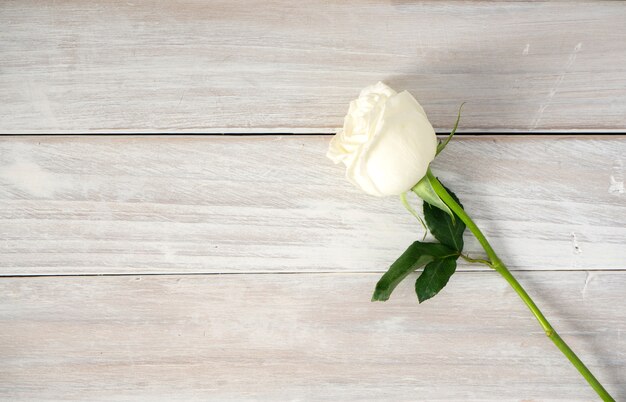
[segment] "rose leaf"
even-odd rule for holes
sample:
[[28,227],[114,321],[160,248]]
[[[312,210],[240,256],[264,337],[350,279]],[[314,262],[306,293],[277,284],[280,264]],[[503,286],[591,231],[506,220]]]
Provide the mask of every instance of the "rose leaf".
[[[461,253],[464,245],[463,236],[466,226],[456,214],[454,219],[444,211],[425,202],[423,205],[423,211],[425,220],[432,235],[443,244]],[[454,193],[446,188],[451,197],[462,207],[462,205]]]
[[416,269],[433,261],[451,256],[458,257],[458,253],[454,250],[444,245],[437,243],[425,243],[417,241],[408,247],[406,251],[391,265],[389,269],[381,278],[377,284],[374,293],[372,297],[372,301],[384,301],[388,300],[395,287],[407,276]]
[[449,279],[454,273],[456,269],[456,257],[448,257],[444,258],[438,259],[427,264],[421,274],[417,279],[415,285],[415,290],[420,304],[434,296],[445,287]]

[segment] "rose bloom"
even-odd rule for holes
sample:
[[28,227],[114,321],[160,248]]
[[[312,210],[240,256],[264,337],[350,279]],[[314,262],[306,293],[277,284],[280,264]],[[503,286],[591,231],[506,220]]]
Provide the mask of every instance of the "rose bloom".
[[366,193],[377,196],[399,195],[410,190],[425,176],[430,163],[436,155],[437,145],[436,134],[423,109],[411,94],[406,91],[399,93],[380,82],[362,90],[358,98],[350,103],[349,110],[345,118],[343,127],[331,140],[327,156],[336,163],[343,162],[347,168],[346,175],[347,179]]

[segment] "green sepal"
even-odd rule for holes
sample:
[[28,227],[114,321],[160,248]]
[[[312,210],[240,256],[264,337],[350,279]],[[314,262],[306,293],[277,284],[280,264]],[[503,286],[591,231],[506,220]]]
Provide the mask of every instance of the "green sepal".
[[449,135],[444,142],[440,142],[437,147],[436,155],[438,155],[447,145],[453,137],[456,132],[457,129],[460,121],[462,107],[464,106],[465,102],[463,102],[460,106],[458,112],[457,119],[453,128]]
[[427,203],[444,211],[454,219],[454,215],[447,205],[442,201],[433,188],[427,174],[412,188],[412,191],[419,197]]
[[454,273],[456,269],[456,260],[459,256],[452,256],[435,260],[427,264],[421,274],[417,279],[415,285],[415,289],[419,303],[421,303],[431,298],[444,288],[450,278]]
[[383,301],[388,300],[391,294],[398,284],[412,272],[420,267],[430,263],[435,260],[458,255],[454,250],[444,245],[437,243],[425,243],[417,241],[410,245],[407,249],[390,267],[378,282],[372,297],[372,301]]
[[427,226],[425,222],[422,218],[413,208],[410,204],[406,196],[406,192],[400,194],[400,198],[401,202],[407,211],[413,215],[420,223],[424,230],[424,235],[422,240],[424,240],[427,234],[428,230]]

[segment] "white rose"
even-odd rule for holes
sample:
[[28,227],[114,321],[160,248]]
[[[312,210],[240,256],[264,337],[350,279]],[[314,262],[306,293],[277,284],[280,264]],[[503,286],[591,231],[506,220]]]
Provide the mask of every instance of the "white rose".
[[343,162],[347,168],[346,175],[347,179],[368,194],[379,196],[397,195],[408,191],[425,176],[430,163],[435,158],[437,147],[437,139],[433,128],[420,104],[406,91],[398,93],[381,82],[362,90],[358,99],[351,102],[348,113],[345,118],[343,128],[331,140],[327,156],[336,163]]

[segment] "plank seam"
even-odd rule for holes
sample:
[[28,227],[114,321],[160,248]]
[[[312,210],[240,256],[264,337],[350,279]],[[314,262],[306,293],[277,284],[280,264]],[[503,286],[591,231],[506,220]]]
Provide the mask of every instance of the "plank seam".
[[[86,133],[19,133],[15,134],[7,133],[0,133],[0,137],[45,137],[49,136],[68,137],[124,137],[128,136],[137,137],[160,137],[189,136],[212,137],[241,137],[264,136],[281,136],[285,135],[292,136],[323,136],[332,137],[334,133],[320,132],[257,132],[253,133],[237,132],[210,133],[196,132],[167,133],[151,132],[145,133],[141,132],[137,133],[130,132],[126,133]],[[553,137],[557,138],[565,136],[578,138],[588,136],[595,139],[600,139],[604,137],[613,138],[626,138],[626,131],[602,131],[596,132],[589,130],[584,132],[551,131],[539,132],[456,132],[455,136],[460,137],[507,137],[507,136],[520,138],[539,137]],[[435,133],[439,136],[446,136],[451,133],[448,131],[439,131]]]
[[[380,275],[386,271],[344,271],[340,272],[334,271],[310,271],[302,272],[292,271],[280,272],[276,272],[239,272],[217,273],[213,272],[203,273],[128,273],[84,274],[34,274],[12,275],[0,275],[0,279],[21,278],[58,277],[110,277],[157,276],[233,276],[256,275],[347,275],[360,275],[364,274],[373,275]],[[626,272],[626,269],[551,269],[539,270],[519,269],[510,271],[514,272],[525,273],[529,272],[538,273],[559,273],[582,272],[607,273]],[[495,271],[489,270],[465,270],[456,272],[462,274],[473,273],[496,273]]]

